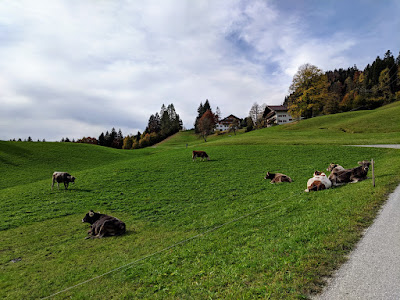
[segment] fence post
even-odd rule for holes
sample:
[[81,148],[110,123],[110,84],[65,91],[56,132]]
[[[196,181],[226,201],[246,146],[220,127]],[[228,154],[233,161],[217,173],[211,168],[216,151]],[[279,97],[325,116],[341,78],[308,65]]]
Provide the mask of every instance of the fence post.
[[372,175],[373,187],[375,187],[375,181],[374,166],[374,161],[375,160],[371,159],[372,171]]

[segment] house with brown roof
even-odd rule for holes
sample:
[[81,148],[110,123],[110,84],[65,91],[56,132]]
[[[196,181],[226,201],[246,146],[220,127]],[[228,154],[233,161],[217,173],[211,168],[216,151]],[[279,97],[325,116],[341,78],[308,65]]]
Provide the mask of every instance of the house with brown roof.
[[220,131],[224,131],[229,129],[230,125],[233,124],[234,121],[237,121],[238,126],[242,120],[231,114],[227,117],[219,121],[216,125],[215,129]]
[[285,105],[281,105],[275,106],[269,105],[271,106],[266,106],[263,116],[263,117],[266,121],[268,127],[270,126],[277,125],[281,125],[283,124],[292,122],[293,120],[292,116],[289,114],[288,109]]

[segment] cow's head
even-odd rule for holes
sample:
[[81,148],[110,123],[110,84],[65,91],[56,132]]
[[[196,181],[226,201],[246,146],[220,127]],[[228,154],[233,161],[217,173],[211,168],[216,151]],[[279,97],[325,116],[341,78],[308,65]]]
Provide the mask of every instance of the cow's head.
[[339,166],[338,164],[332,163],[331,163],[326,170],[329,171],[331,171],[335,168]]
[[358,164],[362,166],[362,168],[364,171],[368,171],[369,169],[370,164],[372,163],[366,160],[363,161],[359,161]]
[[77,179],[73,176],[67,176],[68,181],[72,183],[75,183],[75,179]]
[[82,222],[86,222],[90,224],[92,224],[97,221],[100,217],[101,215],[100,213],[96,213],[92,210],[90,210],[85,216],[82,220]]
[[275,176],[275,174],[268,172],[267,171],[265,178],[263,179],[273,179]]
[[314,176],[326,176],[326,174],[317,170],[314,172]]

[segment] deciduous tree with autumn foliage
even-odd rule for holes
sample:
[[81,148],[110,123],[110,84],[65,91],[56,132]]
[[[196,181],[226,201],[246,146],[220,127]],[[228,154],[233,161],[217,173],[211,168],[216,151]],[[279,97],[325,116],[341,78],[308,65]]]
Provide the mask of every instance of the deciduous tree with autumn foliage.
[[197,122],[197,126],[199,133],[199,135],[203,138],[206,143],[207,140],[207,136],[211,134],[214,130],[217,120],[216,116],[214,115],[210,109],[205,112]]
[[290,101],[288,106],[289,112],[294,118],[308,118],[319,114],[322,110],[324,101],[328,98],[328,83],[326,75],[322,71],[322,70],[315,66],[310,64],[306,64],[301,66],[295,75],[289,90],[294,96],[290,98]]

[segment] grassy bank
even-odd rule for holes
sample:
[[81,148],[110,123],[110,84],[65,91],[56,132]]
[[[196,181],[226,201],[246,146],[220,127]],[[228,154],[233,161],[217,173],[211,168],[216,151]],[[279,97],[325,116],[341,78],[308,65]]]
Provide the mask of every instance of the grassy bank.
[[[110,271],[115,271],[56,295],[54,299],[95,297],[101,299],[217,298],[230,299],[246,298],[301,299],[321,289],[324,277],[340,265],[361,235],[363,229],[370,224],[387,195],[400,181],[397,170],[400,165],[399,150],[345,147],[341,144],[400,142],[399,122],[389,122],[386,129],[379,124],[379,131],[359,132],[365,118],[376,121],[390,119],[400,106],[396,104],[376,111],[356,112],[307,120],[294,124],[234,135],[212,136],[206,144],[187,131],[154,148],[129,151],[117,150],[87,145],[52,143],[24,143],[0,142],[1,162],[0,169],[5,179],[0,181],[0,297],[12,299],[29,299],[45,297]],[[370,180],[316,193],[303,193],[307,180],[316,169],[323,170],[333,161],[347,167],[355,167],[358,161],[372,158],[376,161],[376,188]],[[111,214],[126,222],[128,233],[122,237],[85,240],[87,226],[80,221],[89,209]],[[51,172],[66,170],[78,178],[68,191],[51,189]],[[263,179],[266,171],[286,173],[295,181],[291,184],[273,185]],[[208,162],[191,162],[192,149],[207,151],[211,158]]]

